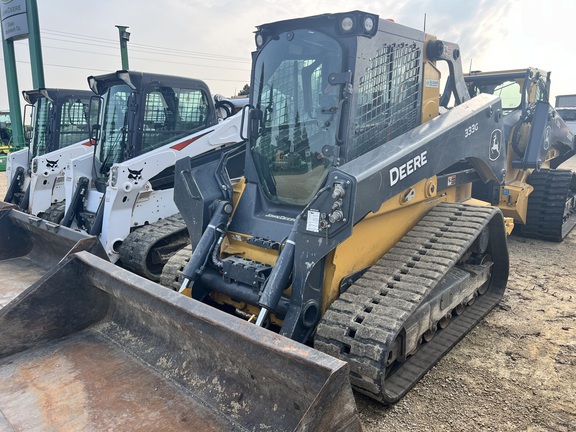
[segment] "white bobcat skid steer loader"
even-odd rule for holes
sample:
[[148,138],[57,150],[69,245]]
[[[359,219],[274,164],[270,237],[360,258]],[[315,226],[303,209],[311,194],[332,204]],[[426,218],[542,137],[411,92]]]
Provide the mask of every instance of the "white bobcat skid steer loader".
[[91,144],[88,138],[88,118],[90,98],[92,93],[88,90],[77,90],[44,88],[21,92],[28,105],[25,109],[31,119],[31,124],[25,128],[29,131],[29,147],[10,154],[7,161],[8,191],[3,201],[19,205],[21,209],[36,215],[46,210],[53,204],[64,200],[63,170],[71,159],[92,151]]
[[[152,280],[158,280],[163,265],[171,254],[188,242],[185,226],[173,201],[174,166],[177,160],[206,153],[207,161],[216,159],[231,145],[240,146],[241,114],[223,120],[222,116],[232,113],[234,105],[221,97],[214,105],[208,88],[203,82],[192,79],[134,72],[119,71],[113,74],[89,78],[90,87],[101,97],[100,122],[93,127],[94,137],[98,144],[93,154],[86,154],[69,162],[65,181],[66,191],[66,214],[54,222],[99,236],[108,257],[112,262],[120,261],[123,266]],[[242,176],[243,156],[235,158],[230,176]]]

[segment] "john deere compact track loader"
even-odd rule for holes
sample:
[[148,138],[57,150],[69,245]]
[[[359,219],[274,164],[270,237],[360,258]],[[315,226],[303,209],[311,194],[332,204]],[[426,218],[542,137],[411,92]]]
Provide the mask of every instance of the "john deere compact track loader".
[[[190,159],[178,162],[175,200],[189,228],[193,252],[175,254],[164,270],[162,283],[192,294],[193,298],[224,309],[349,362],[354,388],[382,402],[394,403],[495,305],[505,289],[508,272],[505,226],[500,210],[471,199],[471,180],[501,182],[505,176],[506,150],[502,142],[502,111],[500,98],[489,95],[468,96],[461,69],[458,46],[359,11],[263,25],[258,28],[252,75],[245,182],[234,187],[223,179],[205,175],[215,168],[196,167]],[[452,75],[448,88],[458,105],[439,117],[439,60],[447,61]]]
[[[395,402],[497,303],[507,284],[508,260],[504,222],[500,210],[471,199],[470,179],[501,180],[505,172],[505,147],[491,160],[490,149],[502,139],[501,102],[497,96],[481,95],[469,100],[461,72],[458,46],[360,11],[282,21],[258,27],[251,80],[251,108],[244,113],[248,118],[245,181],[232,183],[225,173],[226,157],[206,164],[185,157],[176,166],[175,198],[190,232],[194,251],[185,270],[186,281],[176,286],[193,299],[162,287],[84,252],[72,255],[0,312],[0,377],[7,386],[0,386],[0,411],[14,428],[38,427],[51,421],[78,429],[98,429],[130,423],[142,429],[171,428],[230,430],[356,431],[360,429],[349,384],[381,401]],[[434,62],[445,59],[456,79],[450,87],[459,105],[439,117],[439,74]],[[53,396],[63,381],[67,389]]]
[[559,242],[576,226],[576,174],[570,170],[558,169],[558,166],[576,153],[575,137],[557,111],[549,104],[550,82],[550,73],[534,68],[516,70],[474,73],[464,78],[471,94],[490,93],[500,95],[503,101],[504,125],[504,135],[507,146],[507,171],[505,184],[500,184],[492,181],[485,184],[475,183],[473,195],[500,208],[505,215],[514,219],[517,230],[524,236]]
[[88,137],[89,113],[89,104],[92,93],[88,90],[80,90],[44,88],[21,92],[27,104],[26,111],[31,117],[31,125],[26,127],[30,139],[28,147],[10,154],[7,163],[7,173],[9,186],[4,201],[16,204],[25,211],[37,215],[47,209],[54,203],[64,201],[64,170],[68,162],[73,158],[93,151]]

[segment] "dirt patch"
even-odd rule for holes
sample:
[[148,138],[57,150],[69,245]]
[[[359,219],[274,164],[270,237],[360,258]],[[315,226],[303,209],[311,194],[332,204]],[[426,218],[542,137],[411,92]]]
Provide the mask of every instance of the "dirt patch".
[[576,248],[576,231],[562,243],[554,244],[512,236],[509,240],[511,272],[506,293],[499,306],[434,368],[395,406],[385,408],[363,396],[356,396],[365,431],[395,430],[460,431],[573,431],[576,426],[576,280],[572,274]]

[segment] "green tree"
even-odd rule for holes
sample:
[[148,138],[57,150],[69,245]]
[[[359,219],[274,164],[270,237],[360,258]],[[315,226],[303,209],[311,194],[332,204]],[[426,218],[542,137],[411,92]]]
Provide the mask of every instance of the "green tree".
[[250,87],[248,84],[245,84],[243,88],[238,92],[237,96],[247,96],[249,95]]

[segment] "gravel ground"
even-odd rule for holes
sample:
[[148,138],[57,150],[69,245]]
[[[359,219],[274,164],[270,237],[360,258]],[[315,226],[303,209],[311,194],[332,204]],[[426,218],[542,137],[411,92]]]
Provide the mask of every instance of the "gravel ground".
[[[575,431],[576,426],[576,279],[573,274],[576,257],[576,230],[563,243],[551,243],[511,236],[509,240],[511,271],[508,287],[503,300],[498,307],[437,365],[398,403],[391,407],[384,407],[361,395],[356,395],[361,420],[365,431],[531,431]],[[4,196],[6,189],[6,173],[0,173],[0,196]],[[573,157],[564,165],[576,169],[576,161]]]

